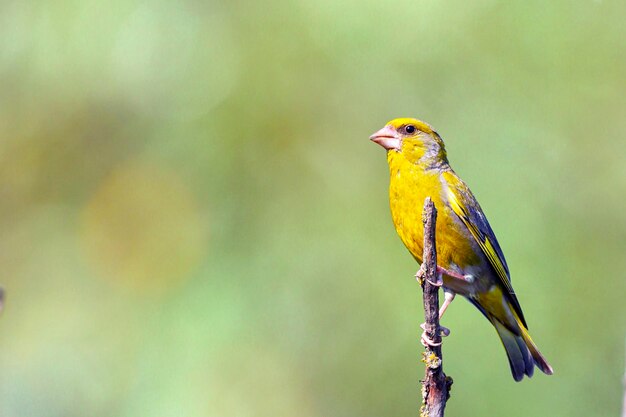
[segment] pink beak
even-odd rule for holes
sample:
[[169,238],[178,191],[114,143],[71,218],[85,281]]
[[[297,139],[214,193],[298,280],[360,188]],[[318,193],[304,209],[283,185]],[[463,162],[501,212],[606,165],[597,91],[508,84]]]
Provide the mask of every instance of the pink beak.
[[394,149],[399,151],[401,147],[401,141],[400,137],[396,131],[389,124],[381,129],[370,136],[370,140],[378,144],[384,148],[388,150]]

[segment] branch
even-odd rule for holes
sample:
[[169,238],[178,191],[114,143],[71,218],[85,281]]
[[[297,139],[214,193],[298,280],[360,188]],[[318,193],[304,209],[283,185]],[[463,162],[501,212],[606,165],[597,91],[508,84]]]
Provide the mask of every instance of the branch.
[[425,377],[422,381],[422,393],[423,401],[420,410],[420,417],[442,417],[452,384],[452,379],[446,376],[443,371],[441,343],[441,331],[439,323],[439,305],[438,286],[431,284],[437,282],[437,263],[435,230],[437,211],[430,197],[425,200],[422,218],[424,225],[424,238],[423,261],[418,274],[418,278],[421,282],[423,293],[423,301],[425,313],[425,323],[424,328],[426,337],[434,342],[432,346],[426,346],[426,351],[422,353],[422,361],[426,364]]

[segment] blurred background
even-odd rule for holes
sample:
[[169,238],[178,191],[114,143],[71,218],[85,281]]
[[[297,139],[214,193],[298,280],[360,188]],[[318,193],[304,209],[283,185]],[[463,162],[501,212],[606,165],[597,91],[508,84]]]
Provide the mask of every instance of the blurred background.
[[496,1],[224,1],[2,1],[0,5],[0,281],[8,295],[0,323],[0,414],[4,417],[53,416],[302,416],[417,416],[419,410],[421,292],[413,277],[417,267],[393,230],[387,200],[388,173],[384,151],[367,138],[393,117],[416,116],[432,124],[446,141],[451,165],[471,185],[497,234],[534,339],[556,371],[515,384],[502,347],[492,326],[466,301],[456,301],[443,320],[453,332],[444,345],[445,369],[455,380],[447,413],[452,416],[617,416],[621,409],[626,329],[626,202],[626,2],[616,1],[511,3]]

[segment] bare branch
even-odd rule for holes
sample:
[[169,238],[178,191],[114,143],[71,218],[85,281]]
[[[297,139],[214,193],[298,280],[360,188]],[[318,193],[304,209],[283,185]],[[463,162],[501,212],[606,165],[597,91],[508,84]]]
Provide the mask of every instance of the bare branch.
[[425,323],[424,327],[426,338],[432,341],[432,346],[426,345],[426,351],[422,353],[422,361],[426,364],[425,377],[422,382],[422,393],[423,401],[420,410],[420,417],[444,417],[444,411],[452,383],[452,379],[446,376],[443,371],[441,340],[441,332],[438,313],[439,305],[438,286],[432,284],[437,282],[437,263],[435,230],[437,211],[431,199],[427,198],[424,204],[422,219],[424,224],[424,239],[423,262],[418,273],[423,290],[423,301],[425,313]]

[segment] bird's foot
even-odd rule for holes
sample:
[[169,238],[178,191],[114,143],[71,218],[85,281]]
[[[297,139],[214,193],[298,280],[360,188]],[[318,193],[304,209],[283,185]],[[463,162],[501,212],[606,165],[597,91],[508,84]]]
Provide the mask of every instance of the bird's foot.
[[428,281],[429,283],[435,286],[440,287],[443,285],[443,280],[442,275],[438,270],[437,276],[437,280],[434,282],[425,278],[425,268],[424,264],[422,264],[417,272],[416,271],[415,277],[418,283],[422,286],[424,282],[424,280]]
[[[470,283],[474,281],[474,275],[464,275],[442,267],[437,266],[437,274],[438,272],[437,280],[434,282],[428,280],[431,284],[440,287],[443,285],[443,281],[442,276],[444,275]],[[422,285],[425,278],[425,268],[423,263],[417,272],[416,271],[415,277],[419,284]]]
[[431,281],[427,279],[428,282],[432,285],[436,286],[437,287],[441,287],[443,284],[443,280],[442,275],[443,274],[439,273],[437,275],[437,280],[434,282]]
[[[421,329],[424,330],[420,337],[420,341],[423,346],[428,347],[433,347],[440,346],[443,342],[436,342],[426,335],[426,323],[422,323],[420,326]],[[446,337],[450,335],[450,331],[447,327],[439,326],[440,334],[441,337]]]
[[415,275],[415,277],[417,281],[420,285],[421,286],[423,285],[425,273],[425,267],[423,263],[422,263],[419,268]]

